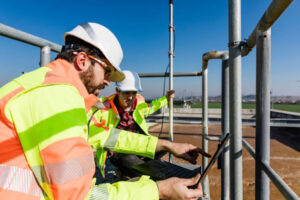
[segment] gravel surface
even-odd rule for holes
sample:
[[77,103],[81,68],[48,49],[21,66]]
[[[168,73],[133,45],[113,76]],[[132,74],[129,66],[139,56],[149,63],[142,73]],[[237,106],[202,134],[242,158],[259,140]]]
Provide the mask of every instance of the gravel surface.
[[[278,173],[297,195],[300,196],[300,129],[292,128],[283,128],[275,127],[271,129],[271,142],[270,146],[271,158],[270,160],[271,166],[276,173]],[[245,148],[243,148],[243,200],[255,200],[255,161]],[[189,124],[174,124],[174,142],[184,142],[191,143],[200,147],[202,146],[202,139],[200,134],[202,131],[201,125]],[[217,169],[216,163],[209,174],[211,200],[219,200],[221,191],[220,187],[221,181],[220,179],[221,175],[220,170]],[[255,149],[255,127],[247,126],[243,126],[243,138]],[[270,200],[280,200],[284,198],[277,188],[270,182]],[[221,131],[221,125],[209,125],[209,135],[220,135]],[[161,124],[156,124],[150,127],[150,131],[152,134],[157,136],[161,130]],[[218,142],[209,141],[209,153],[213,154],[217,147]],[[161,135],[165,137],[168,136],[168,125],[166,122],[163,126],[163,131]],[[188,164],[187,162],[180,159],[175,158],[173,162]],[[199,157],[197,161],[197,165],[201,165],[201,157]],[[168,160],[168,155],[163,158]]]

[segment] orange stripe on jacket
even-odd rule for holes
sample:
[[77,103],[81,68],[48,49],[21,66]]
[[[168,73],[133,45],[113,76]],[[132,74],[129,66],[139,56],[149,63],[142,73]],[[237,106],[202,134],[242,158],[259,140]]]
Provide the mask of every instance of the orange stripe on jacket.
[[71,181],[70,181],[66,184],[67,183],[59,184],[50,184],[52,191],[53,191],[54,199],[59,200],[66,200],[64,199],[73,200],[84,199],[89,191],[91,187],[91,185],[86,185],[86,187],[78,187],[83,183],[91,183],[90,177],[93,177],[94,173],[95,172],[90,172],[90,173],[85,176],[84,176],[79,179],[75,179]]
[[[87,143],[85,139],[80,137],[74,137],[70,138],[67,138],[56,142],[48,146],[40,152],[44,163],[44,165],[55,163],[64,162],[71,159],[79,157],[84,156],[93,152],[91,146]],[[62,155],[68,155],[66,156],[60,156]],[[73,145],[76,144],[76,146]]]
[[[15,191],[5,190],[1,188],[0,187],[0,199],[7,200],[5,199],[10,200],[17,200],[15,199],[22,200],[39,200],[42,198],[32,195],[23,193]],[[1,194],[5,194],[5,198],[3,198],[3,196]]]
[[13,124],[11,121],[9,121],[5,115],[5,107],[8,101],[12,98],[17,94],[23,91],[24,90],[23,86],[18,88],[12,91],[0,99],[0,136],[1,134],[0,141],[0,164],[4,164],[4,163],[8,165],[15,166],[26,169],[30,169],[29,165],[28,165],[21,145]]

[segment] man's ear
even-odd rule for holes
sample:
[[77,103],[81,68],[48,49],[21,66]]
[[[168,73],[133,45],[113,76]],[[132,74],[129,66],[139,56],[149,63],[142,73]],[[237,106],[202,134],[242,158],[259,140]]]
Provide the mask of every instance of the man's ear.
[[86,53],[85,52],[81,52],[77,54],[74,60],[74,64],[77,70],[80,71],[86,71],[90,65],[91,63]]

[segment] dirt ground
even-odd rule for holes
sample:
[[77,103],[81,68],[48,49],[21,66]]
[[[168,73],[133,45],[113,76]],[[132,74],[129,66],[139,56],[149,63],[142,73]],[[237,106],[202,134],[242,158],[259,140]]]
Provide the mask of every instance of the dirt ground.
[[[275,127],[271,129],[271,140],[270,147],[271,161],[270,159],[271,166],[291,188],[300,197],[300,129],[290,128],[283,128]],[[255,200],[255,163],[253,158],[244,147],[243,150],[243,200]],[[201,147],[202,139],[200,134],[202,131],[201,125],[189,124],[174,124],[174,142],[187,142]],[[211,200],[219,200],[221,192],[221,172],[217,168],[217,164],[215,164],[209,175],[210,190]],[[255,127],[247,126],[243,126],[243,137],[255,150]],[[278,200],[285,199],[272,182],[270,182],[270,200]],[[221,125],[209,125],[209,135],[220,135],[221,131]],[[161,124],[156,124],[150,128],[150,132],[154,135],[158,135],[161,131]],[[209,153],[213,154],[217,147],[218,142],[209,141]],[[161,136],[167,136],[168,128],[168,124],[163,124],[163,130]],[[175,158],[174,163],[183,163],[187,164],[187,162],[180,159]],[[197,164],[201,166],[201,158],[198,158]]]

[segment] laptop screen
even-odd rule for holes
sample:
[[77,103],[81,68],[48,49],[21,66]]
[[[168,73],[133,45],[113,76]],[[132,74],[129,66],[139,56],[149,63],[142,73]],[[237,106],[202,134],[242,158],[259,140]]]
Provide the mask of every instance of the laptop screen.
[[216,161],[223,151],[225,147],[227,142],[229,139],[229,133],[227,133],[222,140],[220,145],[219,147],[211,159],[209,163],[202,174],[201,175],[197,183],[193,186],[191,187],[193,188],[197,187],[198,184],[202,182],[207,175],[209,171],[212,167],[213,165]]

